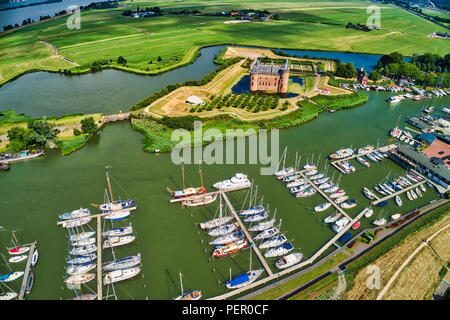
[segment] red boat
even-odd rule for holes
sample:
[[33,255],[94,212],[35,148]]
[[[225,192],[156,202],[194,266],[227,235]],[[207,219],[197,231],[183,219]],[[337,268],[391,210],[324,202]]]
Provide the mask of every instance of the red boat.
[[248,244],[247,240],[243,239],[232,243],[228,245],[218,247],[218,248],[213,251],[213,256],[218,257],[223,257],[230,254],[237,252],[248,246]]
[[185,188],[184,183],[184,167],[182,164],[182,182],[183,188],[182,190],[174,191],[169,188],[167,188],[168,190],[171,194],[174,199],[180,199],[189,197],[194,196],[202,195],[202,194],[206,193],[206,188],[203,187],[203,185],[202,172],[200,168],[201,185],[201,187],[194,188],[194,187],[189,188]]
[[353,224],[352,229],[356,229],[360,227],[360,222],[355,222],[357,223]]

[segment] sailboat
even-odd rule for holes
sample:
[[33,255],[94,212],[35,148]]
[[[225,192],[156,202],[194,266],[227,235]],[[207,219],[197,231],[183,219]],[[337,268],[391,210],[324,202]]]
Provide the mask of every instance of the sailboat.
[[373,224],[379,226],[386,224],[387,220],[387,219],[382,216],[382,214],[383,210],[382,210],[379,215],[377,219],[373,221]]
[[204,223],[200,223],[200,228],[204,230],[207,229],[207,230],[211,229],[216,228],[225,224],[232,220],[235,217],[231,216],[227,216],[223,217],[222,214],[222,193],[220,192],[219,198],[220,196],[219,213],[219,217],[205,222]]
[[248,246],[248,243],[246,239],[242,239],[227,245],[221,246],[217,248],[214,250],[212,255],[218,258],[223,257],[230,254],[235,253],[239,251]]
[[18,255],[20,256],[15,256],[11,257],[8,261],[11,263],[18,263],[23,261],[27,259],[28,256],[26,255]]
[[141,257],[140,253],[136,254],[136,255],[121,259],[112,261],[106,264],[103,268],[104,270],[109,271],[133,267],[135,266],[141,262]]
[[94,252],[93,254],[85,255],[78,256],[72,259],[67,262],[69,264],[83,264],[88,263],[96,259],[97,257],[97,256]]
[[[130,209],[131,211],[131,208],[135,209],[136,205],[134,200],[120,200],[114,201],[113,198],[112,194],[111,187],[108,170],[106,170],[106,180],[107,180],[110,199],[110,202],[105,203],[100,205],[96,205],[92,204],[93,206],[97,207],[103,212],[122,211],[126,209]],[[110,167],[108,166],[105,168],[107,169]]]
[[136,237],[128,235],[129,236],[117,237],[112,237],[104,241],[103,245],[103,249],[106,249],[121,246],[128,244],[134,241]]
[[24,272],[23,271],[20,271],[16,272],[11,272],[6,274],[0,275],[0,282],[10,282],[15,280],[23,276]]
[[203,206],[211,203],[215,201],[217,197],[217,194],[203,194],[187,200],[183,201],[183,204],[188,207],[190,207]]
[[257,278],[265,271],[262,269],[252,270],[252,250],[250,250],[250,264],[249,271],[243,273],[231,279],[231,268],[230,271],[230,281],[225,282],[225,286],[229,289],[236,289],[244,287],[249,285],[255,281],[257,280]]
[[89,216],[91,214],[89,210],[84,208],[79,208],[81,209],[74,210],[70,212],[60,215],[59,218],[64,220],[69,219],[80,218]]
[[265,249],[278,246],[288,241],[285,235],[283,234],[280,235],[274,236],[266,240],[262,243],[259,246],[260,249]]
[[71,240],[69,241],[77,241],[86,239],[92,237],[95,233],[94,231],[91,231],[87,232],[83,232],[76,234],[72,234],[69,239]]
[[213,241],[209,242],[210,245],[222,245],[234,242],[243,238],[244,237],[244,233],[239,229],[237,229],[237,230],[229,234],[215,238]]
[[114,228],[114,229],[103,232],[102,231],[102,236],[105,237],[122,236],[130,234],[133,232],[133,229],[131,225],[129,226],[118,228]]
[[125,280],[131,278],[135,276],[140,272],[140,268],[138,267],[134,267],[130,268],[117,270],[112,271],[106,274],[103,280],[103,285],[109,285],[109,284]]
[[402,206],[402,201],[399,195],[398,194],[395,198],[395,200],[398,206]]
[[17,296],[17,293],[13,292],[4,292],[0,293],[0,301],[12,300],[13,299]]
[[202,296],[202,294],[200,290],[194,290],[184,293],[182,279],[182,274],[180,271],[179,275],[180,277],[181,295],[175,298],[174,300],[199,300]]
[[[282,155],[281,155],[279,163],[277,169],[274,174],[278,179],[280,179],[295,172],[295,169],[292,167],[285,168],[285,162],[287,154],[287,147],[285,147],[285,148]],[[278,170],[281,162],[281,159],[283,159],[283,168],[280,170]]]

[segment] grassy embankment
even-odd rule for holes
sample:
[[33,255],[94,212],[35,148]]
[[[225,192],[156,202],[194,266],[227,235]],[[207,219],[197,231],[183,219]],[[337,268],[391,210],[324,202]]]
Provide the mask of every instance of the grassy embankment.
[[[61,148],[62,153],[65,155],[70,153],[84,146],[85,144],[92,135],[82,134],[78,136],[74,136],[74,129],[80,130],[81,126],[80,121],[88,117],[93,117],[95,122],[97,125],[104,115],[100,114],[90,114],[86,115],[76,114],[72,115],[66,115],[59,117],[46,117],[45,120],[53,124],[60,132],[57,136],[55,142],[58,148]],[[43,120],[43,118],[30,118],[29,116],[22,114],[17,114],[12,110],[8,110],[6,111],[0,111],[3,115],[0,119],[0,136],[7,135],[8,131],[9,130],[14,127],[21,127],[26,128],[28,120],[35,120],[39,119]],[[3,152],[8,150],[7,146],[8,142],[8,138],[3,138],[0,142],[0,151]]]
[[[359,1],[342,1],[322,2],[250,0],[242,4],[236,0],[227,1],[227,3],[201,4],[194,1],[186,0],[180,8],[199,9],[204,13],[215,11],[244,8],[266,9],[279,15],[280,19],[267,22],[228,24],[223,23],[232,18],[228,17],[177,15],[166,15],[142,19],[126,18],[120,15],[122,11],[156,4],[147,2],[130,2],[130,7],[104,10],[92,10],[81,13],[81,30],[68,30],[65,17],[29,26],[15,32],[0,36],[0,84],[26,72],[41,70],[56,71],[73,68],[74,72],[84,72],[89,70],[94,62],[101,60],[107,61],[106,67],[112,67],[134,72],[152,74],[162,72],[193,61],[200,47],[227,43],[280,48],[344,51],[384,54],[395,50],[406,55],[429,52],[443,55],[448,53],[450,45],[445,39],[431,39],[426,36],[435,31],[447,32],[446,30],[426,20],[389,5],[380,5],[383,21],[381,30],[366,32],[345,28],[346,23],[365,23],[367,3]],[[174,7],[173,1],[161,1],[157,3],[164,11],[164,7]],[[124,65],[119,65],[116,59],[122,55],[128,62]],[[57,53],[48,45],[39,41],[45,41],[54,45],[58,49]],[[64,59],[69,58],[73,63]]]
[[[178,143],[171,141],[171,136],[174,129],[179,128],[183,128],[189,130],[192,138],[193,134],[192,130],[194,121],[202,121],[202,131],[213,128],[218,129],[225,137],[226,129],[242,129],[243,132],[239,132],[238,135],[246,135],[245,131],[252,129],[257,130],[262,129],[285,128],[299,125],[312,120],[328,107],[332,108],[336,110],[354,107],[364,103],[368,100],[368,96],[362,92],[356,92],[350,95],[326,96],[317,96],[311,99],[321,105],[319,105],[303,100],[298,103],[300,108],[286,115],[264,120],[248,121],[243,121],[232,117],[228,115],[224,115],[207,118],[202,118],[194,116],[180,117],[175,117],[171,118],[174,124],[173,126],[168,126],[166,120],[146,115],[140,111],[133,112],[131,121],[133,128],[144,134],[144,150],[152,152],[158,149],[162,152],[169,151]],[[206,144],[212,142],[209,137],[205,137],[201,144]]]

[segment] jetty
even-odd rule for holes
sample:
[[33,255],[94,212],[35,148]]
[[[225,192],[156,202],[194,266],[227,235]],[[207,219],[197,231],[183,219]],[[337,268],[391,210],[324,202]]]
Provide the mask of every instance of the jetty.
[[338,233],[326,243],[312,256],[308,259],[303,262],[281,271],[270,275],[249,285],[226,293],[209,299],[207,300],[222,300],[227,299],[251,289],[272,281],[276,280],[277,278],[281,277],[312,263],[331,246],[349,230],[353,224],[357,222],[362,217],[363,217],[368,208],[365,208],[353,219],[345,226],[343,230]]
[[254,241],[249,233],[229,200],[225,193],[222,193],[223,198],[230,211],[233,215],[237,221],[240,226],[241,229],[244,233],[251,246],[253,246],[254,251],[267,273],[272,277],[273,273],[263,256],[259,249],[255,244]]
[[249,188],[249,186],[244,186],[240,187],[232,188],[225,190],[219,190],[206,193],[198,195],[195,195],[187,197],[182,198],[170,199],[169,200],[170,203],[182,202],[187,200],[194,199],[200,196],[215,195],[219,194],[221,191],[223,195],[224,194],[227,192],[235,191]]
[[380,198],[372,202],[372,205],[376,205],[382,202],[392,198],[396,196],[406,192],[419,186],[425,183],[426,181],[427,180],[423,180],[413,185],[406,187],[401,190],[397,191],[382,198]]
[[344,174],[348,174],[339,166],[340,163],[362,156],[369,154],[375,151],[386,152],[390,151],[397,148],[397,144],[392,144],[377,148],[370,152],[358,153],[353,154],[352,156],[341,159],[330,161],[331,165]]
[[31,266],[32,258],[36,248],[37,242],[32,242],[31,245],[29,252],[27,261],[23,277],[22,285],[21,285],[18,299],[20,300],[24,300],[25,293],[29,276],[31,268]]

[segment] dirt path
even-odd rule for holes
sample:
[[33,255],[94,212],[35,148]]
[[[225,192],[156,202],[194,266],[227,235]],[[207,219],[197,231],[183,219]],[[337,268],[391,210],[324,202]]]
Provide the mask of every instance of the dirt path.
[[428,246],[429,242],[436,236],[441,232],[449,227],[450,227],[450,224],[447,224],[447,225],[440,229],[419,245],[403,263],[389,280],[377,297],[376,300],[381,300],[396,279],[403,270],[410,262],[416,255],[419,252],[426,246]]
[[334,294],[333,295],[332,300],[340,300],[343,294],[345,293],[347,286],[344,274],[340,274],[338,277],[338,285]]

